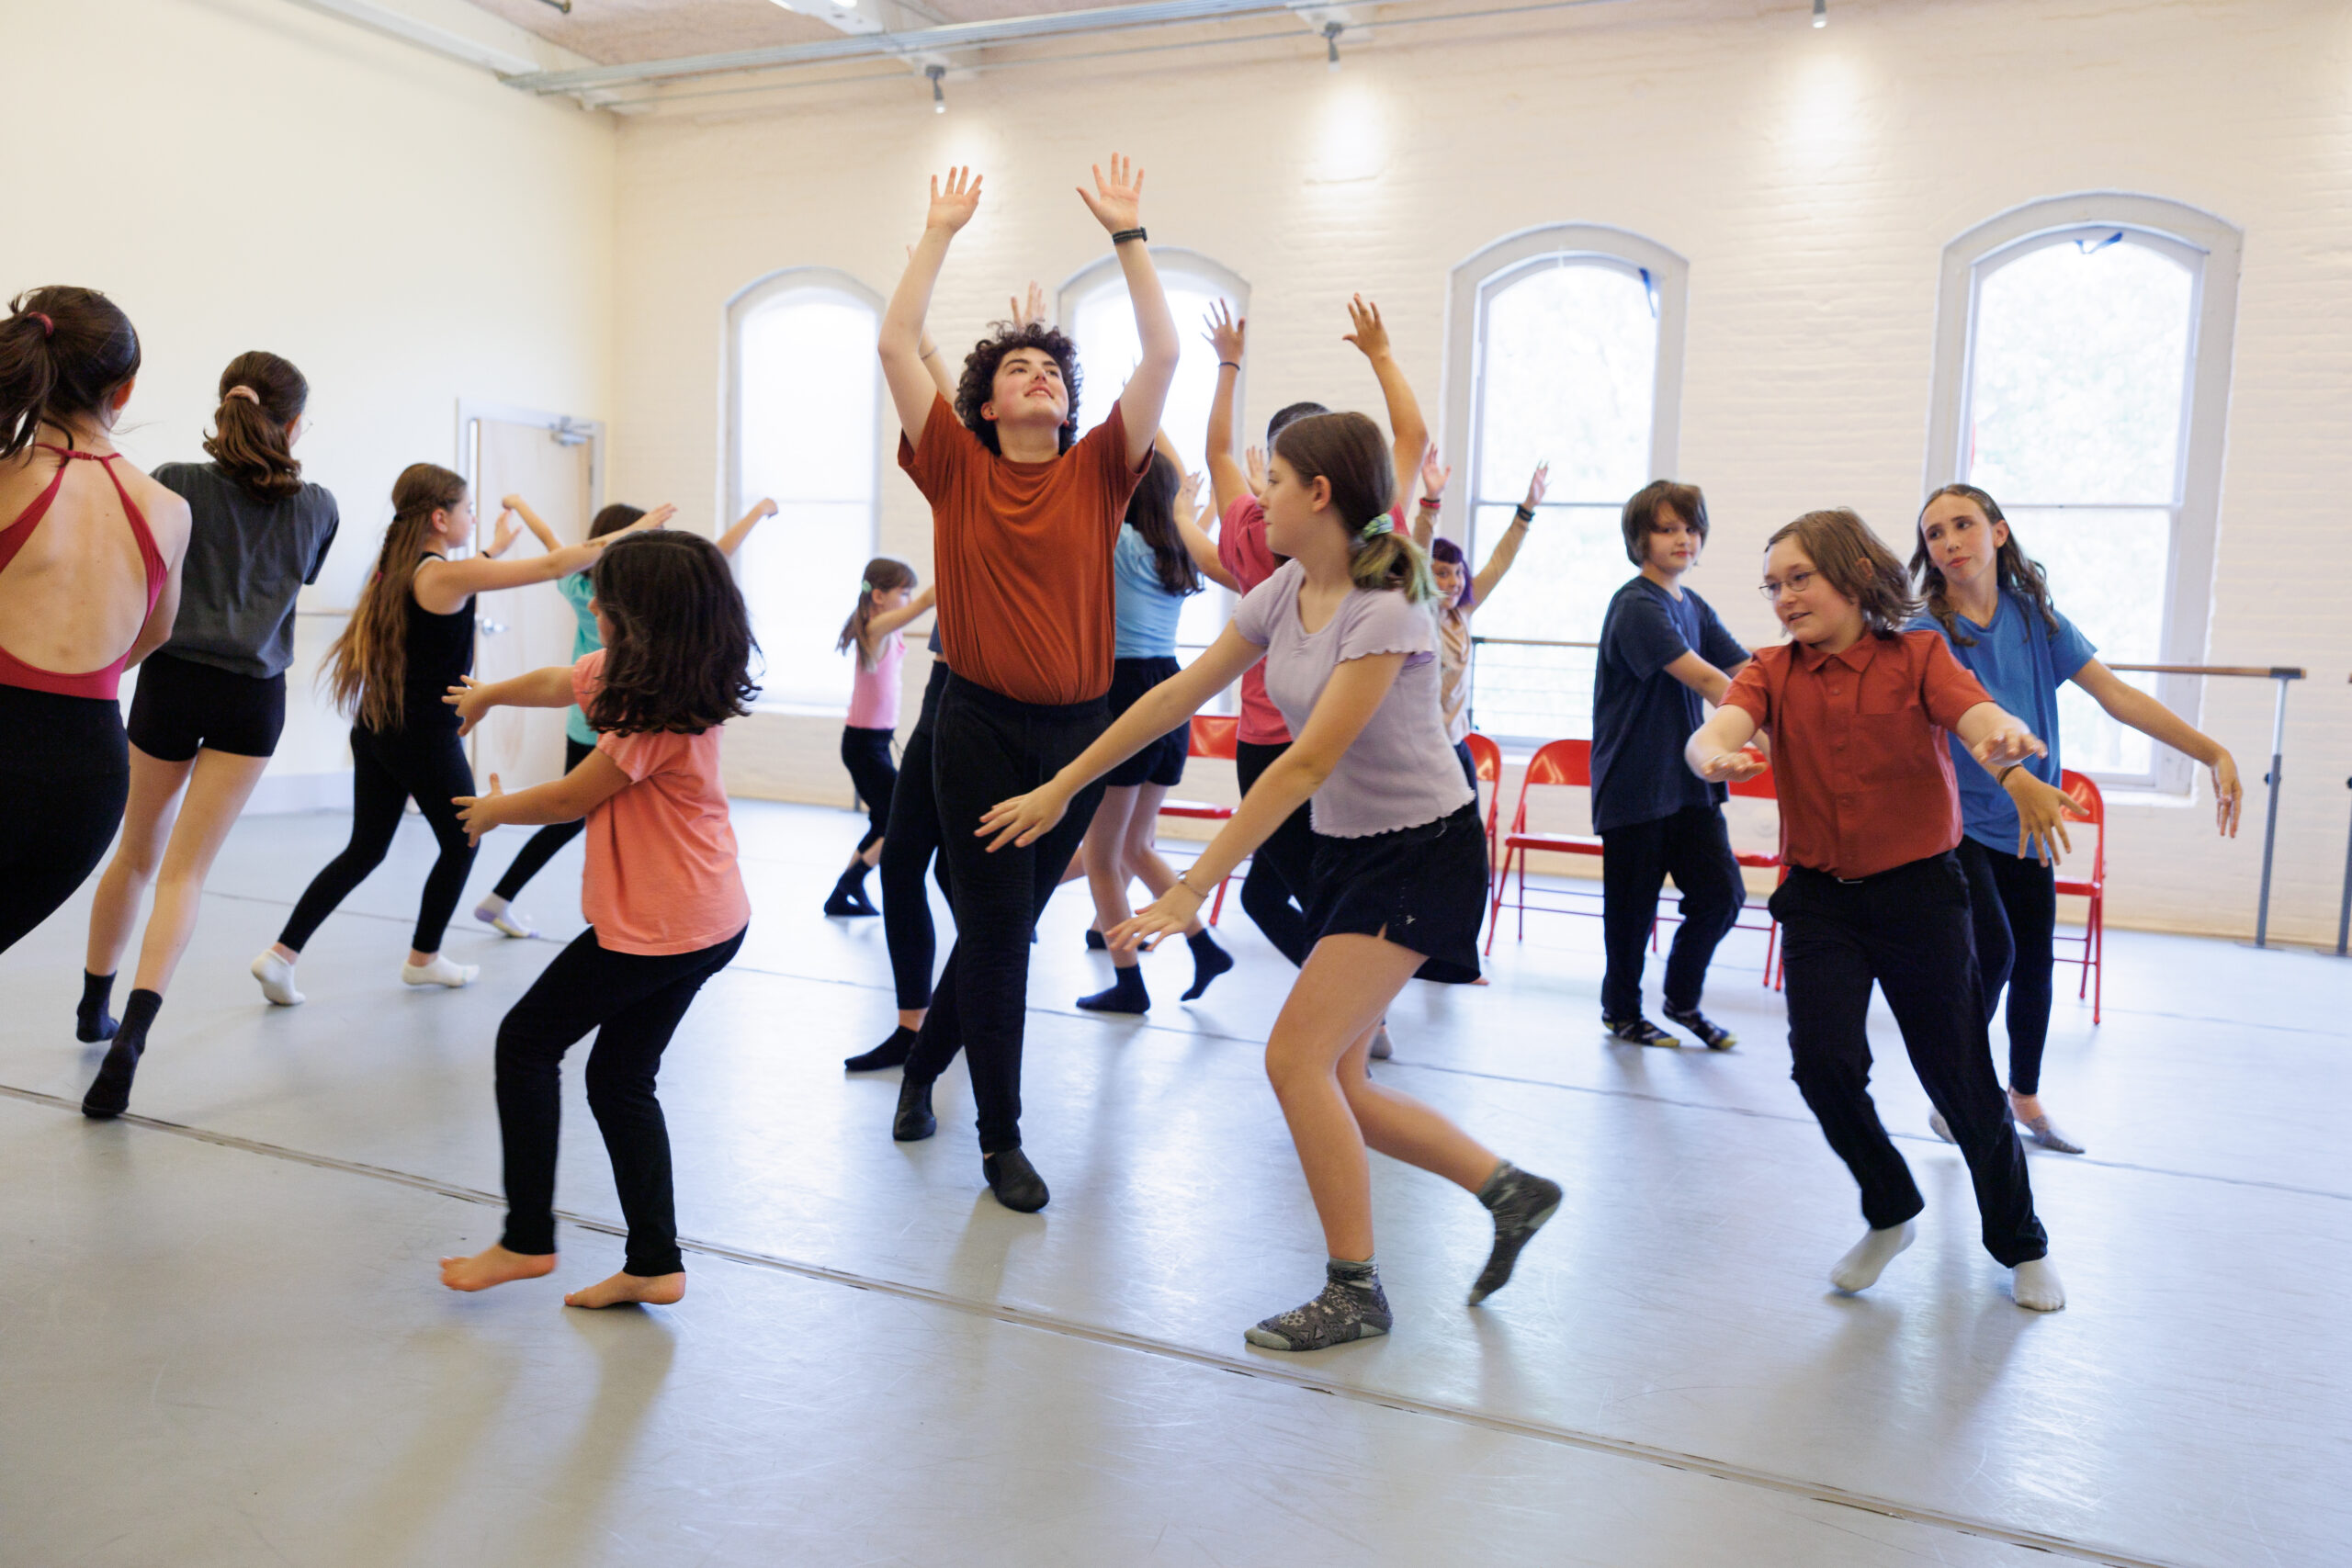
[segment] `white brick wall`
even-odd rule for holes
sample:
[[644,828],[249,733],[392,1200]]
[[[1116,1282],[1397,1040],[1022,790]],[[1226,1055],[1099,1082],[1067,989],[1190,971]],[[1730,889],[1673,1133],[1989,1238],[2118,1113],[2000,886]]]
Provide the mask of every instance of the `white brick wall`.
[[[1690,257],[1690,315],[1681,436],[1683,475],[1709,488],[1717,538],[1696,581],[1747,637],[1768,640],[1769,618],[1747,587],[1763,535],[1805,508],[1847,502],[1902,542],[1920,495],[1938,264],[1949,238],[2021,200],[2091,187],[2149,191],[2219,212],[2247,234],[2210,659],[2312,667],[2291,704],[2274,931],[2306,942],[2333,934],[2352,771],[2352,640],[2341,607],[2352,586],[2352,538],[2343,523],[2352,357],[2352,8],[2326,0],[2202,4],[2112,0],[1835,0],[1832,27],[1812,30],[1798,2],[1648,4],[1386,32],[1329,75],[1312,41],[1006,72],[951,85],[951,113],[933,116],[919,81],[799,93],[715,120],[654,117],[626,124],[619,138],[615,495],[699,502],[715,493],[720,304],[752,276],[796,262],[842,266],[887,293],[920,221],[925,174],[961,160],[986,170],[988,200],[953,254],[933,318],[952,345],[1031,276],[1051,285],[1102,252],[1102,239],[1070,187],[1114,146],[1143,163],[1154,238],[1210,253],[1253,284],[1252,406],[1261,413],[1299,395],[1376,407],[1359,357],[1340,341],[1341,299],[1356,288],[1380,298],[1429,409],[1437,410],[1446,269],[1491,238],[1540,221],[1587,220],[1631,227]],[[2115,813],[2110,912],[2117,923],[2234,933],[2252,929],[2263,796],[2255,785],[2247,836],[2218,842],[2208,806],[2129,805]],[[846,800],[827,722],[763,719],[734,747],[747,777],[798,797]],[[2268,739],[2270,687],[2214,682],[2202,718],[2258,780]],[[927,514],[896,475],[886,480],[884,547],[926,560]]]

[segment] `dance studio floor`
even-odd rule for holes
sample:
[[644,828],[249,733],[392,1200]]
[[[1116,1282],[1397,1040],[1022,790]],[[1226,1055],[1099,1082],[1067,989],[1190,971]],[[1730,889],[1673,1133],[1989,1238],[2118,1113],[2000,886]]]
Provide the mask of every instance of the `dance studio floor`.
[[[469,992],[407,992],[395,976],[430,841],[412,818],[390,862],[322,930],[300,970],[307,1006],[267,1010],[243,969],[346,829],[338,814],[248,818],[234,832],[124,1122],[88,1124],[74,1110],[97,1057],[71,1036],[86,897],[0,962],[0,1564],[117,1565],[1060,1564],[2028,1564],[2041,1562],[2341,1566],[2352,1554],[2352,1182],[2345,1154],[2350,968],[2307,954],[2119,932],[2111,941],[2105,1027],[2061,999],[2044,1090],[2089,1157],[2034,1156],[2036,1192],[2073,1304],[2049,1318],[2017,1310],[1981,1248],[1962,1162],[1926,1131],[1926,1104],[1884,1026],[1878,1100],[1929,1198],[1918,1245],[1863,1299],[1830,1294],[1824,1271],[1860,1229],[1852,1189],[1788,1082],[1777,998],[1758,987],[1761,936],[1730,939],[1708,1005],[1745,1043],[1727,1055],[1606,1044],[1597,1030],[1598,921],[1553,918],[1498,947],[1491,988],[1411,987],[1393,1017],[1396,1060],[1377,1069],[1569,1193],[1506,1292],[1465,1311],[1487,1227],[1472,1200],[1431,1178],[1375,1160],[1381,1265],[1398,1319],[1392,1337],[1303,1359],[1245,1348],[1241,1329],[1320,1284],[1320,1242],[1257,1049],[1291,972],[1228,903],[1238,968],[1191,1006],[1180,949],[1146,959],[1158,1006],[1141,1021],[1077,1013],[1108,964],[1082,951],[1083,887],[1066,888],[1046,916],[1032,982],[1024,1135],[1055,1200],[1035,1217],[1001,1211],[983,1190],[960,1068],[940,1085],[941,1136],[903,1147],[888,1137],[897,1075],[845,1080],[838,1059],[886,1034],[893,1009],[879,922],[828,922],[815,912],[857,825],[833,810],[738,803],[756,917],[741,960],[704,991],[665,1064],[692,1293],[677,1309],[566,1312],[560,1295],[617,1269],[616,1201],[572,1070],[560,1201],[572,1216],[557,1277],[462,1298],[437,1285],[435,1258],[496,1239],[500,1171],[489,1067],[496,1021],[555,950],[458,928],[449,951],[485,970]],[[576,845],[524,901],[563,938],[576,931]],[[484,848],[478,893],[522,841],[509,831]]]

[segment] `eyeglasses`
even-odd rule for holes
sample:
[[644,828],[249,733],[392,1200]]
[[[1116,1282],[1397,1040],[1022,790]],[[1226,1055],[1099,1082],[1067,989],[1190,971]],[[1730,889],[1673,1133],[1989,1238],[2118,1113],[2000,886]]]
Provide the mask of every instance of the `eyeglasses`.
[[1808,570],[1798,570],[1790,572],[1786,578],[1779,581],[1768,580],[1759,585],[1758,591],[1768,602],[1777,602],[1785,593],[1802,592],[1816,578],[1817,572]]

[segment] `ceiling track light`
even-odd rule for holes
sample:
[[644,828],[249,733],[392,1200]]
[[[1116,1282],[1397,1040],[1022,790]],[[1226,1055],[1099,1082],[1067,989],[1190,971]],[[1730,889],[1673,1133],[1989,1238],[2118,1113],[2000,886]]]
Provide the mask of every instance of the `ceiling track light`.
[[934,113],[944,115],[946,111],[942,83],[946,68],[944,64],[933,63],[925,67],[925,73],[931,84]]
[[1827,23],[1827,0],[1814,0],[1811,24],[1815,29],[1825,28]]
[[1345,24],[1338,20],[1326,21],[1321,32],[1327,42],[1328,71],[1335,73],[1340,69],[1340,58],[1338,48],[1338,39],[1345,28]]

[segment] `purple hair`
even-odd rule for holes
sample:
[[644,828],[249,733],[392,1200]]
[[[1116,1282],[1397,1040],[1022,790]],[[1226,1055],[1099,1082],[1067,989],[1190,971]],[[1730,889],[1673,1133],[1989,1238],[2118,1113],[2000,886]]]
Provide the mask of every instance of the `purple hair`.
[[1451,562],[1460,570],[1462,581],[1454,601],[1457,605],[1466,605],[1471,603],[1473,589],[1472,576],[1464,555],[1460,547],[1449,538],[1439,537],[1433,540],[1429,553],[1432,562]]

